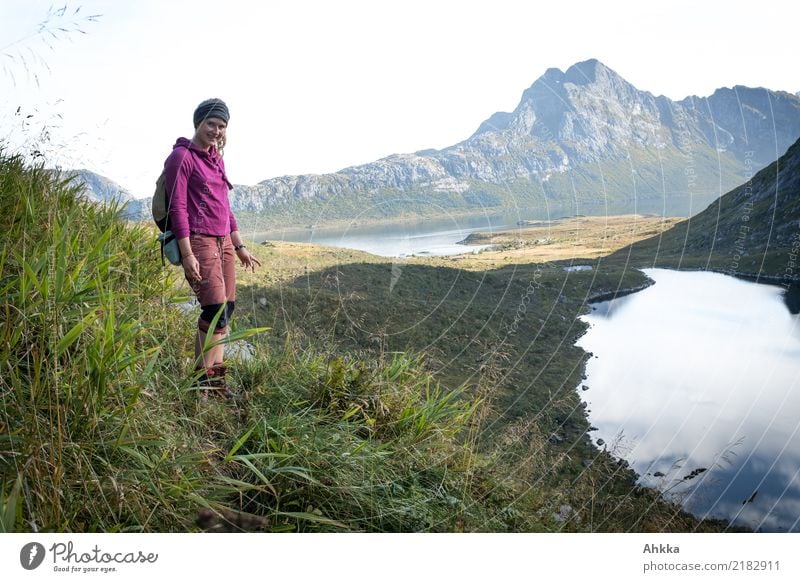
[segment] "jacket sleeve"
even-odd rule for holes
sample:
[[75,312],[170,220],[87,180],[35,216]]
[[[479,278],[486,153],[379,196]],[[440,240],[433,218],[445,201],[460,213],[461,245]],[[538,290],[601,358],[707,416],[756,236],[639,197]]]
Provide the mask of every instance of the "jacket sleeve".
[[169,209],[170,226],[177,239],[187,238],[190,233],[187,205],[189,179],[192,169],[191,153],[185,148],[176,148],[165,162],[165,175],[167,192],[170,196]]
[[232,210],[230,210],[230,231],[231,233],[239,230],[238,225],[236,219]]
[[233,211],[230,206],[230,200],[229,196],[234,187],[233,187],[232,183],[228,180],[227,175],[225,168],[224,160],[220,157],[218,162],[223,175],[224,181],[228,188],[227,199],[228,197],[229,223],[229,231],[230,233],[238,231],[238,225],[235,217]]

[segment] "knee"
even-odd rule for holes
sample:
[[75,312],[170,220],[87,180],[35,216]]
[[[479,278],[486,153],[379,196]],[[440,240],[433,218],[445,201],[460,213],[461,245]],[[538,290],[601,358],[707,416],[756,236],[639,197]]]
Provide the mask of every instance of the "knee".
[[199,329],[204,332],[208,332],[214,319],[219,312],[219,316],[215,328],[216,333],[226,331],[228,325],[235,307],[235,302],[230,301],[225,304],[216,304],[208,305],[202,308],[198,324]]

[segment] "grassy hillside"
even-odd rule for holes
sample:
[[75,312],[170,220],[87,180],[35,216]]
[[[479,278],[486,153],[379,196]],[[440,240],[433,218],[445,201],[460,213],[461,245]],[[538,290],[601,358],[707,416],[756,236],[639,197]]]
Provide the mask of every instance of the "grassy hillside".
[[800,174],[800,140],[778,160],[757,173],[741,185],[724,195],[701,213],[676,225],[662,234],[633,244],[612,256],[611,260],[626,260],[638,265],[712,269],[734,275],[744,275],[787,282],[800,280]]
[[609,455],[588,446],[586,419],[575,391],[586,355],[572,345],[582,329],[576,318],[589,294],[639,284],[642,276],[635,272],[566,274],[558,265],[509,266],[484,273],[424,264],[395,265],[355,252],[292,253],[290,245],[256,249],[266,268],[243,281],[232,342],[249,336],[254,357],[231,362],[235,385],[250,397],[238,406],[221,401],[199,402],[194,386],[191,343],[196,317],[174,307],[186,290],[172,269],[162,269],[152,229],[124,224],[115,206],[97,206],[77,199],[75,185],[16,157],[0,154],[0,226],[0,394],[0,530],[5,531],[347,531],[676,531],[720,529],[722,524],[699,522],[634,485],[634,475]]
[[124,225],[115,207],[100,207],[76,200],[76,188],[39,168],[27,168],[18,157],[0,157],[0,197],[7,212],[0,218],[2,313],[0,472],[3,531],[190,531],[202,526],[213,529],[308,530],[454,530],[460,527],[493,528],[491,518],[465,485],[471,447],[455,439],[469,422],[478,403],[455,390],[444,392],[415,356],[395,353],[382,358],[339,357],[304,346],[301,352],[288,341],[275,351],[257,344],[255,359],[234,366],[238,385],[251,396],[239,409],[222,402],[199,403],[193,388],[191,339],[196,320],[173,307],[181,298],[175,284],[175,270],[162,270],[152,230]]
[[[265,273],[246,276],[237,304],[250,311],[251,324],[271,326],[273,342],[284,336],[311,346],[322,342],[331,353],[361,353],[375,358],[412,348],[424,351],[426,368],[447,387],[463,386],[466,393],[481,400],[471,434],[476,444],[475,458],[484,470],[476,473],[472,483],[486,490],[487,500],[506,499],[515,519],[492,531],[677,531],[723,529],[724,525],[697,521],[658,499],[654,492],[636,487],[634,474],[604,451],[593,450],[586,435],[589,428],[577,391],[587,354],[573,345],[585,328],[575,317],[583,312],[588,298],[646,284],[645,278],[636,270],[601,270],[597,261],[593,272],[571,273],[563,270],[564,263],[509,264],[489,270],[474,264],[446,266],[449,259],[414,259],[396,263],[360,252],[292,243],[273,243],[260,251],[268,267]],[[562,506],[569,506],[567,522],[553,521]],[[494,255],[503,264],[502,251]]]

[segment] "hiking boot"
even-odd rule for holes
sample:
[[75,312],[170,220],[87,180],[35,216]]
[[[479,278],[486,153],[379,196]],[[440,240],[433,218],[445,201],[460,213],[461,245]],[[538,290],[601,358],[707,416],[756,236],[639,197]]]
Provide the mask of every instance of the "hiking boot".
[[226,384],[225,379],[227,368],[225,364],[217,364],[211,368],[208,368],[200,379],[200,386],[204,391],[206,398],[209,393],[231,400],[236,400],[242,397],[235,392]]

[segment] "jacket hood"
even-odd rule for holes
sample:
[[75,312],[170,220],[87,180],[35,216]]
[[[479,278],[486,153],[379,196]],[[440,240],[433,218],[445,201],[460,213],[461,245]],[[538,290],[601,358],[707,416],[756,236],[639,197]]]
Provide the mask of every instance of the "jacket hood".
[[183,137],[179,137],[173,146],[173,149],[177,149],[179,147],[184,147],[188,148],[192,146],[193,145],[190,139]]
[[189,149],[199,154],[208,155],[211,153],[200,147],[196,146],[190,139],[183,137],[179,137],[173,146],[173,150],[182,147]]
[[233,184],[228,179],[222,163],[222,158],[214,147],[209,151],[197,146],[190,139],[183,137],[179,137],[173,147],[173,151],[179,148],[185,148],[188,150],[193,152],[205,160],[205,163],[216,167],[222,174],[225,181],[230,189],[234,188]]

